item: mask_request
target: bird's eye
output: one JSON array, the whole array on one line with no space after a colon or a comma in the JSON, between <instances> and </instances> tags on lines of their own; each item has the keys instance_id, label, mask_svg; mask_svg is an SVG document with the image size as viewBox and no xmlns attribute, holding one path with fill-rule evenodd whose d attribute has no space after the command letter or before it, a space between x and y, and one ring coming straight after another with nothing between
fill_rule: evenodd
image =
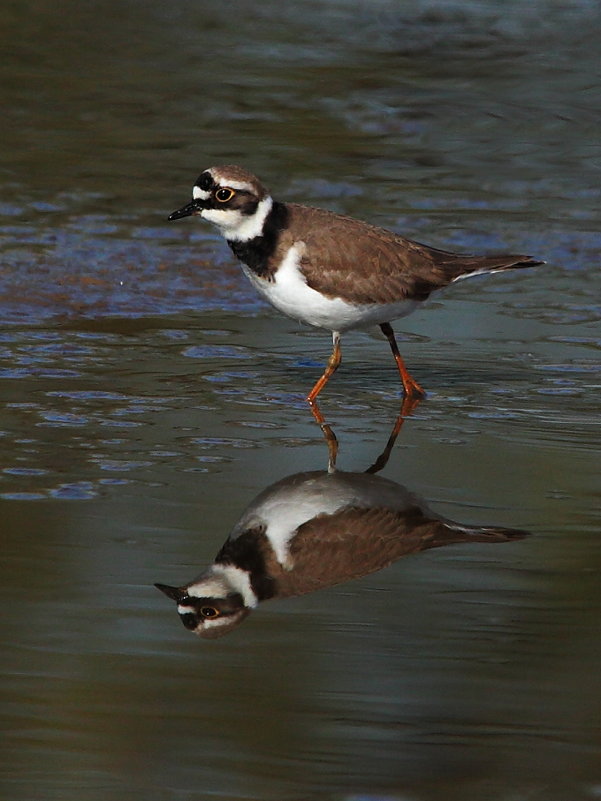
<instances>
[{"instance_id":1,"label":"bird's eye","mask_svg":"<svg viewBox=\"0 0 601 801\"><path fill-rule=\"evenodd\" d=\"M213 618L219 615L219 610L214 607L203 606L200 611L204 618Z\"/></svg>"},{"instance_id":2,"label":"bird's eye","mask_svg":"<svg viewBox=\"0 0 601 801\"><path fill-rule=\"evenodd\" d=\"M235 193L233 189L227 188L221 188L216 191L215 196L219 202L224 203L228 201L233 197Z\"/></svg>"}]
</instances>

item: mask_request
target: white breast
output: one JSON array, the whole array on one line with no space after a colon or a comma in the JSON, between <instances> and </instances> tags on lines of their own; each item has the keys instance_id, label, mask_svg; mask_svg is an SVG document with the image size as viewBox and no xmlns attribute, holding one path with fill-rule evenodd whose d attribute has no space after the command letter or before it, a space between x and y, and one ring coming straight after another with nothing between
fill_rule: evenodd
<instances>
[{"instance_id":1,"label":"white breast","mask_svg":"<svg viewBox=\"0 0 601 801\"><path fill-rule=\"evenodd\" d=\"M369 509L376 506L403 511L412 506L421 505L419 500L404 487L386 479L366 474L337 472L332 474L316 471L291 475L270 486L257 496L246 509L230 533L230 538L234 539L249 529L264 527L266 536L279 563L287 569L292 569L289 551L290 542L300 526L318 515L332 515L344 508L355 507Z\"/></svg>"},{"instance_id":2,"label":"white breast","mask_svg":"<svg viewBox=\"0 0 601 801\"><path fill-rule=\"evenodd\" d=\"M273 306L288 316L314 326L337 332L374 325L408 315L416 307L416 302L408 300L386 305L372 304L356 305L339 298L328 298L308 286L300 268L300 263L305 246L304 242L298 241L289 249L271 281L261 278L245 265L242 266L244 272L254 286Z\"/></svg>"},{"instance_id":3,"label":"white breast","mask_svg":"<svg viewBox=\"0 0 601 801\"><path fill-rule=\"evenodd\" d=\"M303 475L293 476L269 488L258 496L247 508L230 534L231 539L238 536L245 530L259 526L265 526L265 532L277 559L285 567L289 569L293 566L289 560L289 543L299 526L311 519L318 513L331 514L352 502L357 495L352 488L340 483L331 475L318 473L299 482ZM298 479L290 484L291 479Z\"/></svg>"}]
</instances>

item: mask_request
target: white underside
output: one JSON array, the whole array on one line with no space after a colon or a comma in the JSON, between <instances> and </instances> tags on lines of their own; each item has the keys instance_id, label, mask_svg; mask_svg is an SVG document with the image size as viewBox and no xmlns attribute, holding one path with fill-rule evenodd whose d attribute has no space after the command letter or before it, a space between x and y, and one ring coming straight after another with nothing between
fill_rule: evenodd
<instances>
[{"instance_id":1,"label":"white underside","mask_svg":"<svg viewBox=\"0 0 601 801\"><path fill-rule=\"evenodd\" d=\"M341 333L347 330L366 327L390 321L408 315L415 309L417 302L408 300L383 305L377 304L354 305L340 298L328 298L308 286L300 268L300 263L304 246L304 242L296 242L288 251L274 276L274 280L269 281L258 276L247 266L242 265L244 273L259 292L264 297L276 308L288 316L313 326Z\"/></svg>"},{"instance_id":2,"label":"white underside","mask_svg":"<svg viewBox=\"0 0 601 801\"><path fill-rule=\"evenodd\" d=\"M230 534L232 540L247 530L261 526L265 526L265 534L279 563L288 570L294 567L289 554L289 546L299 527L319 515L331 515L344 508L351 506L367 508L377 505L400 510L416 504L417 500L403 487L387 480L362 474L342 473L329 474L319 471L313 474L302 473L287 477L264 490L247 508Z\"/></svg>"},{"instance_id":3,"label":"white underside","mask_svg":"<svg viewBox=\"0 0 601 801\"><path fill-rule=\"evenodd\" d=\"M317 478L307 480L296 486L278 486L274 492L271 487L259 496L245 511L229 536L234 539L246 530L261 526L265 526L265 534L279 563L289 570L293 567L289 558L289 543L299 526L313 518L317 513L332 514L342 507L348 505L355 497L352 489L337 484L329 475L320 474Z\"/></svg>"}]
</instances>

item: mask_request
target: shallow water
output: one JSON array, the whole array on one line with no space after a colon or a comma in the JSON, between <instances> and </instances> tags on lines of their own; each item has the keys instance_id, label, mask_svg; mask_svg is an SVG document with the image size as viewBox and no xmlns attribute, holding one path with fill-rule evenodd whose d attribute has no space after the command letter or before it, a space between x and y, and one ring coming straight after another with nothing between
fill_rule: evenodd
<instances>
[{"instance_id":1,"label":"shallow water","mask_svg":"<svg viewBox=\"0 0 601 801\"><path fill-rule=\"evenodd\" d=\"M3 6L5 129L0 146L2 237L0 245L0 529L2 537L3 799L266 799L299 801L574 800L601 796L599 645L599 270L599 11L596 3L307 2L288 4L139 3L36 3ZM165 216L185 202L199 170L223 161L241 163L261 174L277 196L350 213L442 247L530 253L548 261L546 267L457 284L395 327L408 367L429 394L405 421L383 475L424 499L435 513L463 523L526 529L531 535L516 542L460 544L403 558L382 571L305 596L265 603L236 631L213 643L192 637L153 582L183 583L210 563L247 504L265 487L295 472L326 469L327 446L303 399L329 354L329 335L282 318L258 301L216 233L194 220L168 224ZM382 452L400 407L398 378L385 340L357 332L343 340L343 364L322 395L320 409L339 439L339 468L363 472Z\"/></svg>"}]
</instances>

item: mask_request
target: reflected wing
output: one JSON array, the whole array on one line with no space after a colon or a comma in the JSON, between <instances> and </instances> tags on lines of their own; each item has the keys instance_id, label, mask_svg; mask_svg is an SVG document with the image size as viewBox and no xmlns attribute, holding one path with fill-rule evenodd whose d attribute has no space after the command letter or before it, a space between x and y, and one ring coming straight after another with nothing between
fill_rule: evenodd
<instances>
[{"instance_id":1,"label":"reflected wing","mask_svg":"<svg viewBox=\"0 0 601 801\"><path fill-rule=\"evenodd\" d=\"M400 511L383 508L347 508L332 515L320 515L300 526L290 545L290 569L286 570L276 563L270 565L270 572L275 579L275 596L280 597L302 594L368 574L384 568L400 558L426 549L469 541L503 542L524 537L525 532L510 529L461 527L451 522L427 516L417 505Z\"/></svg>"}]
</instances>

